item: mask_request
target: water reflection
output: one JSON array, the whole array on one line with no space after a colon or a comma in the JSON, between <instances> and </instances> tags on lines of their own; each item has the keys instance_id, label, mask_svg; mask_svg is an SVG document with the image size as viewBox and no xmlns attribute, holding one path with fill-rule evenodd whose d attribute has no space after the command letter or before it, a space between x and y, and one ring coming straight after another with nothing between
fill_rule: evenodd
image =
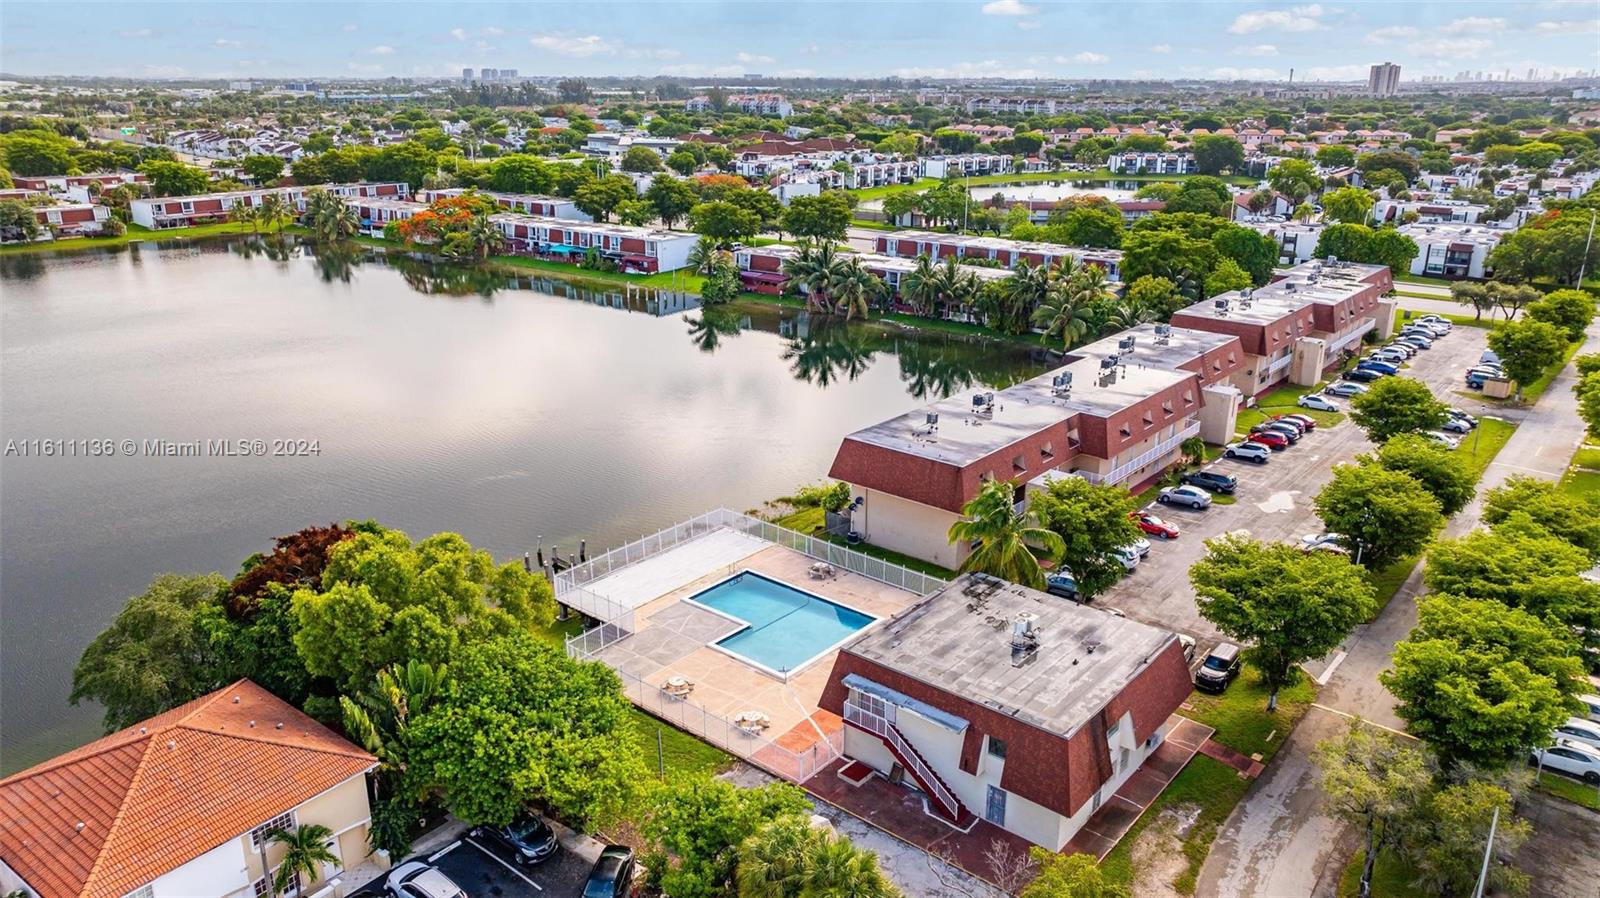
<instances>
[{"instance_id":1,"label":"water reflection","mask_svg":"<svg viewBox=\"0 0 1600 898\"><path fill-rule=\"evenodd\" d=\"M721 346L723 339L736 336L743 330L751 329L754 325L749 315L723 308L703 308L698 317L685 315L683 319L689 326L688 332L695 346L703 352L711 353Z\"/></svg>"},{"instance_id":2,"label":"water reflection","mask_svg":"<svg viewBox=\"0 0 1600 898\"><path fill-rule=\"evenodd\" d=\"M824 388L840 380L854 381L866 371L873 356L879 348L875 345L881 338L866 327L837 319L810 316L803 312L796 316L797 335L788 341L782 354L795 378Z\"/></svg>"}]
</instances>

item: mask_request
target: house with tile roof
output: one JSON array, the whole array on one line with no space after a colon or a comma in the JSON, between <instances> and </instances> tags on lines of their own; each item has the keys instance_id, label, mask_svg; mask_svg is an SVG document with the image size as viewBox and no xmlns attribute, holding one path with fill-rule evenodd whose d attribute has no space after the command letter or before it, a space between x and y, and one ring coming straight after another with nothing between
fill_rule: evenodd
<instances>
[{"instance_id":1,"label":"house with tile roof","mask_svg":"<svg viewBox=\"0 0 1600 898\"><path fill-rule=\"evenodd\" d=\"M0 894L18 890L31 898L243 898L268 895L270 878L281 862L284 848L266 838L271 831L318 823L331 831L327 847L340 861L324 865L315 883L305 883L302 894L310 895L368 857L370 816L366 775L378 764L375 758L249 680L239 682L0 780Z\"/></svg>"}]
</instances>

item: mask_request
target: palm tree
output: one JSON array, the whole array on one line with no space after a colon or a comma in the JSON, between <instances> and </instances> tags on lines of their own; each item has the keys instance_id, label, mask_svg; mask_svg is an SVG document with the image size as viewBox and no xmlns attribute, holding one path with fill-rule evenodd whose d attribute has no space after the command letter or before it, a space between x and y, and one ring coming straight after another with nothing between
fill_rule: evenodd
<instances>
[{"instance_id":1,"label":"palm tree","mask_svg":"<svg viewBox=\"0 0 1600 898\"><path fill-rule=\"evenodd\" d=\"M290 210L282 195L274 193L264 196L258 208L257 213L262 220L270 227L275 226L280 235L290 214Z\"/></svg>"},{"instance_id":2,"label":"palm tree","mask_svg":"<svg viewBox=\"0 0 1600 898\"><path fill-rule=\"evenodd\" d=\"M917 257L914 269L902 276L900 283L900 293L902 298L914 308L919 315L928 315L938 298L938 291L936 281L937 271L929 256L925 254Z\"/></svg>"},{"instance_id":3,"label":"palm tree","mask_svg":"<svg viewBox=\"0 0 1600 898\"><path fill-rule=\"evenodd\" d=\"M487 215L475 215L467 226L466 234L475 255L482 261L506 245L505 235L494 221Z\"/></svg>"},{"instance_id":4,"label":"palm tree","mask_svg":"<svg viewBox=\"0 0 1600 898\"><path fill-rule=\"evenodd\" d=\"M867 317L872 300L880 296L885 288L883 281L862 267L857 258L851 257L844 264L835 288L838 303L831 311L843 311L847 321L859 313L863 318Z\"/></svg>"},{"instance_id":5,"label":"palm tree","mask_svg":"<svg viewBox=\"0 0 1600 898\"><path fill-rule=\"evenodd\" d=\"M976 298L981 286L975 274L962 270L953 256L946 258L945 263L936 270L934 281L937 293L936 308L936 317L943 318L948 317L951 308L968 305Z\"/></svg>"},{"instance_id":6,"label":"palm tree","mask_svg":"<svg viewBox=\"0 0 1600 898\"><path fill-rule=\"evenodd\" d=\"M1033 265L1023 260L1010 277L998 283L1005 300L1002 316L1009 332L1020 333L1033 313L1048 297L1053 282L1052 269L1046 265Z\"/></svg>"},{"instance_id":7,"label":"palm tree","mask_svg":"<svg viewBox=\"0 0 1600 898\"><path fill-rule=\"evenodd\" d=\"M319 241L330 243L356 236L360 229L360 219L355 209L339 200L335 196L333 203L325 203L313 219L313 229Z\"/></svg>"},{"instance_id":8,"label":"palm tree","mask_svg":"<svg viewBox=\"0 0 1600 898\"><path fill-rule=\"evenodd\" d=\"M1132 328L1155 319L1154 312L1139 301L1130 297L1124 296L1111 306L1107 321L1110 328L1118 331Z\"/></svg>"},{"instance_id":9,"label":"palm tree","mask_svg":"<svg viewBox=\"0 0 1600 898\"><path fill-rule=\"evenodd\" d=\"M845 262L831 242L825 242L819 245L804 245L797 254L784 262L783 271L798 288L806 295L808 308L815 311L829 311L836 288L843 281L845 274Z\"/></svg>"},{"instance_id":10,"label":"palm tree","mask_svg":"<svg viewBox=\"0 0 1600 898\"><path fill-rule=\"evenodd\" d=\"M235 205L229 213L230 219L236 223L249 224L253 233L259 234L262 218L260 208L255 206L241 205Z\"/></svg>"},{"instance_id":11,"label":"palm tree","mask_svg":"<svg viewBox=\"0 0 1600 898\"><path fill-rule=\"evenodd\" d=\"M267 834L268 840L285 846L285 853L273 882L274 895L284 893L292 887L297 894L301 891L301 873L307 874L307 882L315 883L320 877L320 865L324 863L339 863L339 857L329 850L326 844L332 837L332 830L319 824L303 824L293 829L274 829Z\"/></svg>"},{"instance_id":12,"label":"palm tree","mask_svg":"<svg viewBox=\"0 0 1600 898\"><path fill-rule=\"evenodd\" d=\"M1037 545L1047 558L1056 559L1066 550L1061 535L1039 525L1038 516L1031 510L1019 513L1015 509L1013 485L1007 481L990 480L963 509L964 518L951 525L948 536L951 543L978 542L959 570L984 572L1021 585L1042 589L1046 583L1039 559L1030 544Z\"/></svg>"},{"instance_id":13,"label":"palm tree","mask_svg":"<svg viewBox=\"0 0 1600 898\"><path fill-rule=\"evenodd\" d=\"M739 846L736 870L737 898L790 898L800 894L805 884L806 860L820 845L822 834L797 815L774 820L764 825Z\"/></svg>"},{"instance_id":14,"label":"palm tree","mask_svg":"<svg viewBox=\"0 0 1600 898\"><path fill-rule=\"evenodd\" d=\"M718 247L716 241L708 236L701 236L690 252L687 260L693 274L709 274L718 257Z\"/></svg>"},{"instance_id":15,"label":"palm tree","mask_svg":"<svg viewBox=\"0 0 1600 898\"><path fill-rule=\"evenodd\" d=\"M847 839L835 836L824 836L805 855L803 861L803 883L800 893L805 898L900 898L901 893L882 873L874 853L857 848Z\"/></svg>"},{"instance_id":16,"label":"palm tree","mask_svg":"<svg viewBox=\"0 0 1600 898\"><path fill-rule=\"evenodd\" d=\"M1061 283L1056 283L1044 301L1033 311L1033 322L1046 328L1042 340L1046 345L1059 334L1064 349L1069 348L1088 333L1090 323L1088 310L1076 304L1074 294Z\"/></svg>"}]
</instances>

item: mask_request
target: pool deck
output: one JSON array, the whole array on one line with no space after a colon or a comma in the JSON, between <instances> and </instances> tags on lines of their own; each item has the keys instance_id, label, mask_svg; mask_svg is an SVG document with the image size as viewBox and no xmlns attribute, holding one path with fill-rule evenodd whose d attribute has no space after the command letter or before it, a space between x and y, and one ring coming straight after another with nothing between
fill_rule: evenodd
<instances>
[{"instance_id":1,"label":"pool deck","mask_svg":"<svg viewBox=\"0 0 1600 898\"><path fill-rule=\"evenodd\" d=\"M640 707L759 764L768 740L790 751L802 751L822 741L841 745L842 720L817 708L838 650L827 651L784 681L710 645L741 628L740 624L683 600L741 571L750 570L878 618L864 633L918 600L916 594L845 570L821 581L808 575L815 558L779 545L728 531L719 531L688 542L587 585L588 590L634 607L634 634L592 655L622 673L627 693ZM760 711L771 719L762 739L719 738L728 729L710 718L732 719L746 711ZM675 675L694 683L692 692L682 699L666 698L660 689ZM789 773L778 765L761 763L779 774Z\"/></svg>"}]
</instances>

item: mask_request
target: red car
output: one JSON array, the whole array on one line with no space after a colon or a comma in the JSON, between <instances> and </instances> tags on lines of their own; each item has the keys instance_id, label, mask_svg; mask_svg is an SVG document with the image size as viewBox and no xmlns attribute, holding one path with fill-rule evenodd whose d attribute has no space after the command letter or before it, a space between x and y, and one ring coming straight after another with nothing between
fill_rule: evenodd
<instances>
[{"instance_id":1,"label":"red car","mask_svg":"<svg viewBox=\"0 0 1600 898\"><path fill-rule=\"evenodd\" d=\"M1146 511L1137 511L1130 513L1130 518L1134 520L1144 533L1156 536L1162 539L1175 539L1181 534L1178 526Z\"/></svg>"},{"instance_id":2,"label":"red car","mask_svg":"<svg viewBox=\"0 0 1600 898\"><path fill-rule=\"evenodd\" d=\"M1250 434L1246 441L1259 443L1267 446L1274 451L1282 451L1288 448L1290 444L1286 436L1270 431L1261 431Z\"/></svg>"},{"instance_id":3,"label":"red car","mask_svg":"<svg viewBox=\"0 0 1600 898\"><path fill-rule=\"evenodd\" d=\"M1317 422L1309 416L1296 413L1289 413L1275 416L1274 420L1287 420L1300 424L1305 431L1315 430L1317 426Z\"/></svg>"}]
</instances>

